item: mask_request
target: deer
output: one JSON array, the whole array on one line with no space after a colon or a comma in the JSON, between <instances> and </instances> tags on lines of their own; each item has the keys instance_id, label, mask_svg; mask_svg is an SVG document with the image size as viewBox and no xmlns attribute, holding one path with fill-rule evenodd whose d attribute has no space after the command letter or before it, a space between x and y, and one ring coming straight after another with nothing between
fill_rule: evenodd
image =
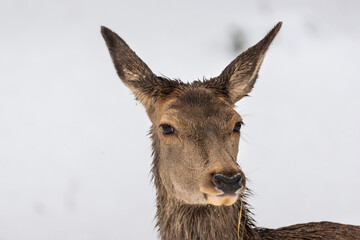
<instances>
[{"instance_id":1,"label":"deer","mask_svg":"<svg viewBox=\"0 0 360 240\"><path fill-rule=\"evenodd\" d=\"M123 39L110 29L102 26L101 31L117 73L122 82L131 90L137 100L143 105L152 124L150 130L153 160L151 170L156 192L156 226L159 238L163 240L228 240L244 239L251 240L299 239L360 239L360 226L328 222L313 222L272 229L257 227L247 201L250 191L246 186L246 176L237 162L241 129L244 120L234 108L237 102L248 95L253 88L267 50L282 26L282 22L278 22L264 38L237 57L216 77L186 83L181 81L155 75L127 44Z\"/></svg>"}]
</instances>

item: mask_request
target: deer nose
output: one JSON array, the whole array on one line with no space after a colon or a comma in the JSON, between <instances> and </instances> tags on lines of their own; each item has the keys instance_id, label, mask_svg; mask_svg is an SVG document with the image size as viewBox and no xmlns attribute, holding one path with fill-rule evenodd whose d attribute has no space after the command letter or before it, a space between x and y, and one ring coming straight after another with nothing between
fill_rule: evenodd
<instances>
[{"instance_id":1,"label":"deer nose","mask_svg":"<svg viewBox=\"0 0 360 240\"><path fill-rule=\"evenodd\" d=\"M225 193L223 194L234 194L236 191L242 187L242 185L241 181L242 177L240 173L236 174L229 178L221 174L216 174L212 176L212 181L217 189L221 190Z\"/></svg>"}]
</instances>

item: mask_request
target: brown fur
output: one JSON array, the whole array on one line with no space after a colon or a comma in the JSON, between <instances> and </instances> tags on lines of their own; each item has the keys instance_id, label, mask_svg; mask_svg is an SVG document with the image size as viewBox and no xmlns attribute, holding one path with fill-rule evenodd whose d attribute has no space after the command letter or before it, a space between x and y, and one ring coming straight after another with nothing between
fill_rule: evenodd
<instances>
[{"instance_id":1,"label":"brown fur","mask_svg":"<svg viewBox=\"0 0 360 240\"><path fill-rule=\"evenodd\" d=\"M258 43L240 55L226 67L220 76L204 81L195 81L191 84L156 76L150 69L129 47L118 35L105 27L101 30L119 77L134 93L136 97L145 107L152 124L151 133L153 153L152 173L157 192L157 208L156 219L160 237L165 240L188 239L262 239L266 240L279 239L360 239L360 227L326 222L302 224L276 229L256 228L246 201L247 190L245 176L236 162L240 132L235 130L235 126L242 122L242 118L233 108L235 103L248 94L253 88L262 62L268 48L280 29L280 22ZM216 186L213 176L218 174L229 178L241 175L241 180L237 182L239 189L230 194L226 194ZM170 133L164 132L164 125L171 129Z\"/></svg>"}]
</instances>

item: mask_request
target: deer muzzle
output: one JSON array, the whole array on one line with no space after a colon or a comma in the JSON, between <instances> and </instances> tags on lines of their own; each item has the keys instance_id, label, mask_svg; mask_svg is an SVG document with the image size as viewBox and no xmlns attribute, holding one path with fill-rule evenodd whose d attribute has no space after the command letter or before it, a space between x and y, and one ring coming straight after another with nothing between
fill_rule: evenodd
<instances>
[{"instance_id":1,"label":"deer muzzle","mask_svg":"<svg viewBox=\"0 0 360 240\"><path fill-rule=\"evenodd\" d=\"M212 181L216 188L222 191L223 191L224 194L235 194L241 187L242 189L242 177L241 173L237 173L231 177L228 177L221 174L216 174L212 176Z\"/></svg>"}]
</instances>

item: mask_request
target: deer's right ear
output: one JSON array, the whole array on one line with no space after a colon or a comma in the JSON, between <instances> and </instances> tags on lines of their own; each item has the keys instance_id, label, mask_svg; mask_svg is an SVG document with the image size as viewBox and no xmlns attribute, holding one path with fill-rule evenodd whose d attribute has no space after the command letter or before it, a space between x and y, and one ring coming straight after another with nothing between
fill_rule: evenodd
<instances>
[{"instance_id":1,"label":"deer's right ear","mask_svg":"<svg viewBox=\"0 0 360 240\"><path fill-rule=\"evenodd\" d=\"M143 103L145 106L148 100L151 100L151 98L148 94L154 86L157 77L153 74L149 67L137 56L125 42L124 40L120 38L117 34L106 27L102 26L101 31L103 37L105 41L112 59L113 63L118 75L125 85L130 88L135 95L136 99Z\"/></svg>"}]
</instances>

